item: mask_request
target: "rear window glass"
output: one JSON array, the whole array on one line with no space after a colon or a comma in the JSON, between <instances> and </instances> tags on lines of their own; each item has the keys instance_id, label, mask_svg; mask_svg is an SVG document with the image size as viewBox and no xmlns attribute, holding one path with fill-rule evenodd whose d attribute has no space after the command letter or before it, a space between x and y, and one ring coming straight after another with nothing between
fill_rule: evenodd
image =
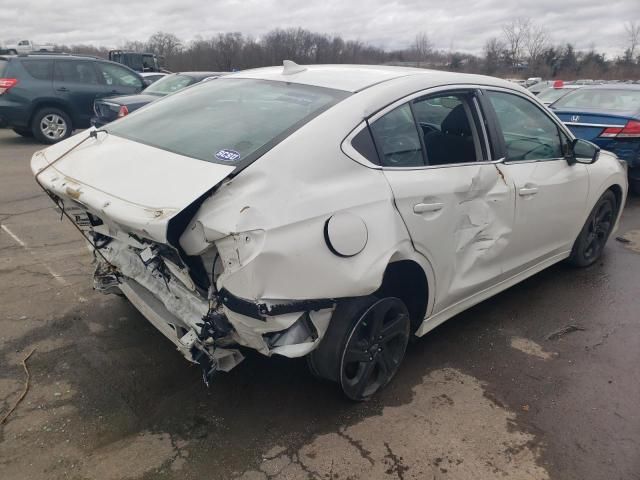
<instances>
[{"instance_id":1,"label":"rear window glass","mask_svg":"<svg viewBox=\"0 0 640 480\"><path fill-rule=\"evenodd\" d=\"M53 76L53 60L22 60L22 65L29 75L35 79L42 80L51 80Z\"/></svg>"},{"instance_id":2,"label":"rear window glass","mask_svg":"<svg viewBox=\"0 0 640 480\"><path fill-rule=\"evenodd\" d=\"M106 127L110 133L159 148L197 159L218 163L235 164L244 161L251 161L267 151L284 138L322 112L348 96L348 92L311 86L272 81L228 78L201 84L166 97Z\"/></svg>"},{"instance_id":3,"label":"rear window glass","mask_svg":"<svg viewBox=\"0 0 640 480\"><path fill-rule=\"evenodd\" d=\"M554 102L563 96L571 92L572 91L568 89L551 88L542 91L537 95L538 99L543 102L550 103Z\"/></svg>"},{"instance_id":4,"label":"rear window glass","mask_svg":"<svg viewBox=\"0 0 640 480\"><path fill-rule=\"evenodd\" d=\"M0 59L0 77L2 77L6 68L8 62L6 60Z\"/></svg>"},{"instance_id":5,"label":"rear window glass","mask_svg":"<svg viewBox=\"0 0 640 480\"><path fill-rule=\"evenodd\" d=\"M605 110L614 110L629 111L640 110L640 90L606 89L592 89L582 88L565 96L555 103L553 107L562 108L583 108Z\"/></svg>"},{"instance_id":6,"label":"rear window glass","mask_svg":"<svg viewBox=\"0 0 640 480\"><path fill-rule=\"evenodd\" d=\"M189 76L177 74L173 74L165 77L157 81L152 85L146 89L146 93L160 94L164 95L176 92L195 82L194 78Z\"/></svg>"}]
</instances>

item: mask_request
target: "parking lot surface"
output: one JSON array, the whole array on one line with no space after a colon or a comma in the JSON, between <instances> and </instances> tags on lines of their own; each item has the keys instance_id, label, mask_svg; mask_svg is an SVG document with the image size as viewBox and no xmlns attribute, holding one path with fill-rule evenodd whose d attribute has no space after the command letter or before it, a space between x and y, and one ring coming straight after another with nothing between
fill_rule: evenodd
<instances>
[{"instance_id":1,"label":"parking lot surface","mask_svg":"<svg viewBox=\"0 0 640 480\"><path fill-rule=\"evenodd\" d=\"M555 266L460 315L411 345L399 374L387 388L366 404L345 401L337 386L316 380L308 373L304 359L267 358L251 352L239 367L216 378L209 390L203 385L198 368L190 366L166 339L121 297L101 295L91 290L92 259L77 231L54 210L50 201L35 183L29 169L29 157L42 146L0 129L0 416L9 410L24 389L23 357L36 348L27 363L31 376L27 396L0 428L0 477L8 479L232 479L347 479L351 478L444 479L640 479L640 200L629 199L618 234L628 241L610 240L601 262L581 271L562 265Z\"/></svg>"}]
</instances>

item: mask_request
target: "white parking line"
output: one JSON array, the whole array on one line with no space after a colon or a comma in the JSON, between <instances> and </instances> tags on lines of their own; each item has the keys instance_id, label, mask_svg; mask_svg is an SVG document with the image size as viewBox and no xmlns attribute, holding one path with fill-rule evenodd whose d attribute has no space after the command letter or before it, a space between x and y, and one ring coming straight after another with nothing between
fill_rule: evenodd
<instances>
[{"instance_id":1,"label":"white parking line","mask_svg":"<svg viewBox=\"0 0 640 480\"><path fill-rule=\"evenodd\" d=\"M0 226L16 243L17 243L28 252L35 257L38 255L34 252L31 248L27 246L25 242L23 241L4 224ZM46 263L42 262L42 264L46 269L51 276L57 281L64 286L68 286L69 284L63 277L56 272Z\"/></svg>"}]
</instances>

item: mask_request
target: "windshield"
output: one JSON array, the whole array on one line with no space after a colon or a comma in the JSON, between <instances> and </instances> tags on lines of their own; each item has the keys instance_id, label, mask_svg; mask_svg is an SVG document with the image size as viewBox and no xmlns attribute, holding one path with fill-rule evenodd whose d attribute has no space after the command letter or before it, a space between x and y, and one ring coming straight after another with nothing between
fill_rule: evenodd
<instances>
[{"instance_id":1,"label":"windshield","mask_svg":"<svg viewBox=\"0 0 640 480\"><path fill-rule=\"evenodd\" d=\"M538 99L543 102L548 104L554 102L563 96L569 93L571 90L567 89L555 88L550 88L540 92L537 96Z\"/></svg>"},{"instance_id":2,"label":"windshield","mask_svg":"<svg viewBox=\"0 0 640 480\"><path fill-rule=\"evenodd\" d=\"M195 79L189 76L178 74L172 74L158 80L145 90L145 93L160 95L166 95L178 91L195 82Z\"/></svg>"},{"instance_id":3,"label":"windshield","mask_svg":"<svg viewBox=\"0 0 640 480\"><path fill-rule=\"evenodd\" d=\"M201 84L166 97L105 127L110 133L142 143L190 157L211 162L229 164L248 163L256 159L310 120L349 95L348 92L318 87L274 81L227 78Z\"/></svg>"},{"instance_id":4,"label":"windshield","mask_svg":"<svg viewBox=\"0 0 640 480\"><path fill-rule=\"evenodd\" d=\"M579 109L583 108L601 110L640 111L640 90L607 89L595 88L590 89L586 88L582 88L562 98L554 104L554 108L564 108Z\"/></svg>"}]
</instances>

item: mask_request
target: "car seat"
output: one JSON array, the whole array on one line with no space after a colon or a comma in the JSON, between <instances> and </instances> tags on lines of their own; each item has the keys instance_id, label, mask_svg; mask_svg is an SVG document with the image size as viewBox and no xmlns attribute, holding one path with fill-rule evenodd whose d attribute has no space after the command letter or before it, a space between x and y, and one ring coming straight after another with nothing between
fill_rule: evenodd
<instances>
[{"instance_id":1,"label":"car seat","mask_svg":"<svg viewBox=\"0 0 640 480\"><path fill-rule=\"evenodd\" d=\"M427 133L424 138L428 161L430 165L439 165L455 163L464 163L476 161L476 156L472 133L467 115L462 103L453 109L444 119L441 124L441 130Z\"/></svg>"}]
</instances>

